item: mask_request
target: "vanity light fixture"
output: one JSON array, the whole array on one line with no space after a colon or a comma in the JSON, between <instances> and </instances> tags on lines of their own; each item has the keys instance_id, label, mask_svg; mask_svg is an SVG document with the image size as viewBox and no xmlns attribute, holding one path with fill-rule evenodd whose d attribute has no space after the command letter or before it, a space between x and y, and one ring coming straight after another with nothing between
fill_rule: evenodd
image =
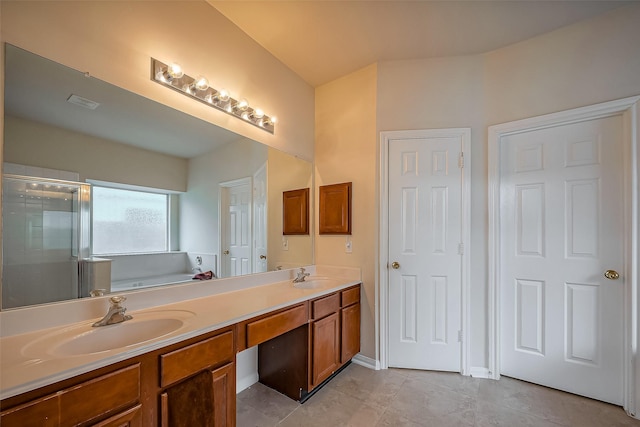
<instances>
[{"instance_id":1,"label":"vanity light fixture","mask_svg":"<svg viewBox=\"0 0 640 427\"><path fill-rule=\"evenodd\" d=\"M266 115L262 109L251 107L245 98L236 99L232 98L227 90L212 88L206 78L202 76L194 78L184 73L180 65L174 63L169 65L151 57L151 79L156 82L202 102L210 106L227 113L273 134L275 130L276 117Z\"/></svg>"}]
</instances>

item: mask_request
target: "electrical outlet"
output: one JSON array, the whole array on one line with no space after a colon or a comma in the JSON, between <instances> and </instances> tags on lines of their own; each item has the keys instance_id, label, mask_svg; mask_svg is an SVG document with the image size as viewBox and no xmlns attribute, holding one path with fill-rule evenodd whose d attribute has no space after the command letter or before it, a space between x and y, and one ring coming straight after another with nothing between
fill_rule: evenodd
<instances>
[{"instance_id":1,"label":"electrical outlet","mask_svg":"<svg viewBox=\"0 0 640 427\"><path fill-rule=\"evenodd\" d=\"M345 253L352 253L352 242L350 237L348 236L346 237L345 246Z\"/></svg>"},{"instance_id":2,"label":"electrical outlet","mask_svg":"<svg viewBox=\"0 0 640 427\"><path fill-rule=\"evenodd\" d=\"M287 251L289 250L288 239L285 237L283 237L282 240L282 249L283 251Z\"/></svg>"}]
</instances>

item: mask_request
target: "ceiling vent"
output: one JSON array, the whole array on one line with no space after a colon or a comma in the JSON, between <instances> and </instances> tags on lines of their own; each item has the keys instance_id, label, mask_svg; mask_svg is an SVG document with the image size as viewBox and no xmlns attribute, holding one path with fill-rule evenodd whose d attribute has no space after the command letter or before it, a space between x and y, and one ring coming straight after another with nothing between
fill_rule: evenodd
<instances>
[{"instance_id":1,"label":"ceiling vent","mask_svg":"<svg viewBox=\"0 0 640 427\"><path fill-rule=\"evenodd\" d=\"M69 103L82 107L92 110L95 110L100 104L97 102L72 94L67 100Z\"/></svg>"}]
</instances>

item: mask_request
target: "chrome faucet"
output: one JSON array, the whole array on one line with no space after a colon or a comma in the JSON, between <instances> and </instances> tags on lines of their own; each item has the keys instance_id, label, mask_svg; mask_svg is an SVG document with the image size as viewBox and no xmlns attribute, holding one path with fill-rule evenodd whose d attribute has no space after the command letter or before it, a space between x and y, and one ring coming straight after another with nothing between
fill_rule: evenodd
<instances>
[{"instance_id":1,"label":"chrome faucet","mask_svg":"<svg viewBox=\"0 0 640 427\"><path fill-rule=\"evenodd\" d=\"M120 323L132 319L132 315L125 315L126 310L127 309L120 304L125 301L127 297L119 296L115 296L110 298L111 305L107 313L100 321L96 322L91 326L96 327Z\"/></svg>"},{"instance_id":2,"label":"chrome faucet","mask_svg":"<svg viewBox=\"0 0 640 427\"><path fill-rule=\"evenodd\" d=\"M310 275L310 273L305 273L305 268L301 267L300 269L301 270L296 273L298 275L297 276L293 281L293 283L297 283L304 282L306 277Z\"/></svg>"},{"instance_id":3,"label":"chrome faucet","mask_svg":"<svg viewBox=\"0 0 640 427\"><path fill-rule=\"evenodd\" d=\"M203 272L201 268L202 267L197 266L199 267L194 267L190 270L192 270L192 273L198 271L200 273L202 273Z\"/></svg>"}]
</instances>

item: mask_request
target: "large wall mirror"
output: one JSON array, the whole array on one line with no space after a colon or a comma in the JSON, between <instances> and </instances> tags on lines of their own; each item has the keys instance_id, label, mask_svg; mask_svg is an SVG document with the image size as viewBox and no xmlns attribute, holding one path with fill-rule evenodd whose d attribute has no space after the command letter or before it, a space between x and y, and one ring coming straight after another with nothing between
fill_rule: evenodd
<instances>
[{"instance_id":1,"label":"large wall mirror","mask_svg":"<svg viewBox=\"0 0 640 427\"><path fill-rule=\"evenodd\" d=\"M312 164L274 149L6 43L5 47L5 115L4 120L2 309L67 300L101 293L118 292L208 278L208 271L218 278L296 267L313 263L312 235L282 236L282 192L312 186Z\"/></svg>"}]
</instances>

